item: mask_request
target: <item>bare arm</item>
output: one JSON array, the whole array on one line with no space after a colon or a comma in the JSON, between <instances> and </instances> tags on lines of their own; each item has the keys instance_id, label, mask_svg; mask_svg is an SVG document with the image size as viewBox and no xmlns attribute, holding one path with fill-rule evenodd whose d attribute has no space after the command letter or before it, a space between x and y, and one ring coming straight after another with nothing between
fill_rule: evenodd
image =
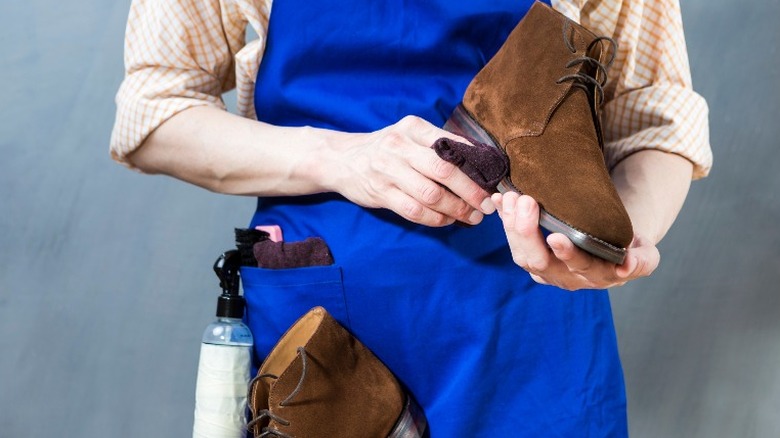
<instances>
[{"instance_id":1,"label":"bare arm","mask_svg":"<svg viewBox=\"0 0 780 438\"><path fill-rule=\"evenodd\" d=\"M149 136L141 147L127 158L132 164L147 173L168 175L218 193L241 195L301 195L326 191L322 174L327 165L322 158L336 136L334 132L309 128L291 128L277 127L243 118L213 107L201 106L181 112L164 123Z\"/></svg>"},{"instance_id":2,"label":"bare arm","mask_svg":"<svg viewBox=\"0 0 780 438\"><path fill-rule=\"evenodd\" d=\"M594 257L575 247L567 237L558 233L549 235L545 240L539 228L539 207L532 198L511 193L503 195L494 195L493 199L503 220L510 246L516 259L525 260L525 267L538 283L551 284L570 290L586 288L605 288L621 285L628 281L649 275L655 270L660 261L660 255L656 247L673 223L683 204L689 188L693 165L681 156L653 150L644 150L631 155L617 165L612 173L613 180L634 225L635 238L627 252L625 264L618 266Z\"/></svg>"},{"instance_id":3,"label":"bare arm","mask_svg":"<svg viewBox=\"0 0 780 438\"><path fill-rule=\"evenodd\" d=\"M301 195L332 191L340 193L359 205L376 208L388 208L411 221L432 226L446 225L458 220L474 224L482 220L481 208L488 213L492 211L492 204L481 207L488 195L456 167L438 158L429 146L439 137L452 135L416 117L408 117L391 126L377 132L356 134L309 127L290 128L275 126L243 118L213 107L195 107L181 112L164 123L149 136L141 147L128 157L131 163L145 172L165 174L219 193L260 196Z\"/></svg>"},{"instance_id":4,"label":"bare arm","mask_svg":"<svg viewBox=\"0 0 780 438\"><path fill-rule=\"evenodd\" d=\"M653 150L644 150L631 155L619 163L612 171L612 179L629 214L636 234L645 237L653 244L660 242L675 220L683 204L689 190L693 168L692 163L679 155Z\"/></svg>"}]
</instances>

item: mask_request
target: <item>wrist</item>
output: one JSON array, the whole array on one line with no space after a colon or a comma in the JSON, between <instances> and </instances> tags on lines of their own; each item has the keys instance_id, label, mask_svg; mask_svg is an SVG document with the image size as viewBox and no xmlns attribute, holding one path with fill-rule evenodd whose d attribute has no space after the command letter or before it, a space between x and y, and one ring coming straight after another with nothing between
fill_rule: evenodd
<instances>
[{"instance_id":1,"label":"wrist","mask_svg":"<svg viewBox=\"0 0 780 438\"><path fill-rule=\"evenodd\" d=\"M309 127L301 128L302 143L309 145L306 153L302 154L300 162L296 169L295 177L307 182L313 192L340 192L340 182L343 178L342 159L341 159L348 134L332 130Z\"/></svg>"}]
</instances>

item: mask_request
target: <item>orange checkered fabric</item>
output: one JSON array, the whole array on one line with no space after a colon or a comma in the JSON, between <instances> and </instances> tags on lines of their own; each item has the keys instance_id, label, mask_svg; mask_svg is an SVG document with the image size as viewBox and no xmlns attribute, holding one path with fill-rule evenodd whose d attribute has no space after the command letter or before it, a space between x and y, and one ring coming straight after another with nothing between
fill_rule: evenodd
<instances>
[{"instance_id":1,"label":"orange checkered fabric","mask_svg":"<svg viewBox=\"0 0 780 438\"><path fill-rule=\"evenodd\" d=\"M110 146L112 158L128 166L126 156L141 145L147 136L168 118L190 107L208 105L225 109L222 94L235 87L237 91L237 111L242 117L255 118L253 103L254 83L265 45L265 37L273 0L134 0L129 14L125 42L126 75L116 97L117 113ZM654 149L681 155L694 163L694 178L706 177L712 165L712 154L709 142L708 108L704 99L693 90L678 0L551 0L554 8L600 35L610 36L618 41L619 51L610 72L604 109L605 157L610 168L629 155L639 150ZM246 43L246 26L251 26L259 37Z\"/></svg>"}]
</instances>

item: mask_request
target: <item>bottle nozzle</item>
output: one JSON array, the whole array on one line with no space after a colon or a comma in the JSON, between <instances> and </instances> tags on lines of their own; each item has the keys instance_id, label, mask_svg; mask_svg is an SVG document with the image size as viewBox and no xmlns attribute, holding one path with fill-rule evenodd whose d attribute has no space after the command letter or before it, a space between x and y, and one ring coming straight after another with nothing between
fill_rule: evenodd
<instances>
[{"instance_id":1,"label":"bottle nozzle","mask_svg":"<svg viewBox=\"0 0 780 438\"><path fill-rule=\"evenodd\" d=\"M220 281L220 286L225 294L238 295L239 287L239 269L241 265L240 255L238 250L229 250L219 256L215 262L213 268Z\"/></svg>"},{"instance_id":2,"label":"bottle nozzle","mask_svg":"<svg viewBox=\"0 0 780 438\"><path fill-rule=\"evenodd\" d=\"M213 268L220 281L220 286L222 290L222 295L218 298L217 317L228 317L239 318L243 317L245 303L244 298L239 295L240 276L239 271L241 264L240 254L238 250L229 250L219 256L215 262Z\"/></svg>"}]
</instances>

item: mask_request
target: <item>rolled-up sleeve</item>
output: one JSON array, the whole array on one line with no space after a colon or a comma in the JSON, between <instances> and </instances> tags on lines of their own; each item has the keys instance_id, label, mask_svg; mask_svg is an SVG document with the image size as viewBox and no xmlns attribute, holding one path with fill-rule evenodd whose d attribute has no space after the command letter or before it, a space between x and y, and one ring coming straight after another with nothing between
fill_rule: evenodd
<instances>
[{"instance_id":1,"label":"rolled-up sleeve","mask_svg":"<svg viewBox=\"0 0 780 438\"><path fill-rule=\"evenodd\" d=\"M708 108L704 99L689 88L672 85L656 85L627 92L618 96L605 105L605 158L610 169L631 154L644 149L652 149L680 155L693 163L693 180L707 176L712 166L712 154L709 143Z\"/></svg>"},{"instance_id":2,"label":"rolled-up sleeve","mask_svg":"<svg viewBox=\"0 0 780 438\"><path fill-rule=\"evenodd\" d=\"M185 109L197 106L210 106L225 109L221 94L235 86L235 77L233 55L243 43L245 22L236 22L227 29L223 20L225 11L219 0L179 0L175 1L135 0L130 8L125 41L125 77L116 96L117 111L110 147L112 158L130 167L126 157L143 143L147 136L166 120Z\"/></svg>"},{"instance_id":3,"label":"rolled-up sleeve","mask_svg":"<svg viewBox=\"0 0 780 438\"><path fill-rule=\"evenodd\" d=\"M712 153L709 140L708 107L704 99L693 90L679 2L675 0L553 0L557 9L601 35L610 36L618 42L619 49L609 73L609 80L605 92L604 118L605 158L610 169L630 155L641 150L652 149L681 155L694 164L694 180L708 175L712 165Z\"/></svg>"}]
</instances>

